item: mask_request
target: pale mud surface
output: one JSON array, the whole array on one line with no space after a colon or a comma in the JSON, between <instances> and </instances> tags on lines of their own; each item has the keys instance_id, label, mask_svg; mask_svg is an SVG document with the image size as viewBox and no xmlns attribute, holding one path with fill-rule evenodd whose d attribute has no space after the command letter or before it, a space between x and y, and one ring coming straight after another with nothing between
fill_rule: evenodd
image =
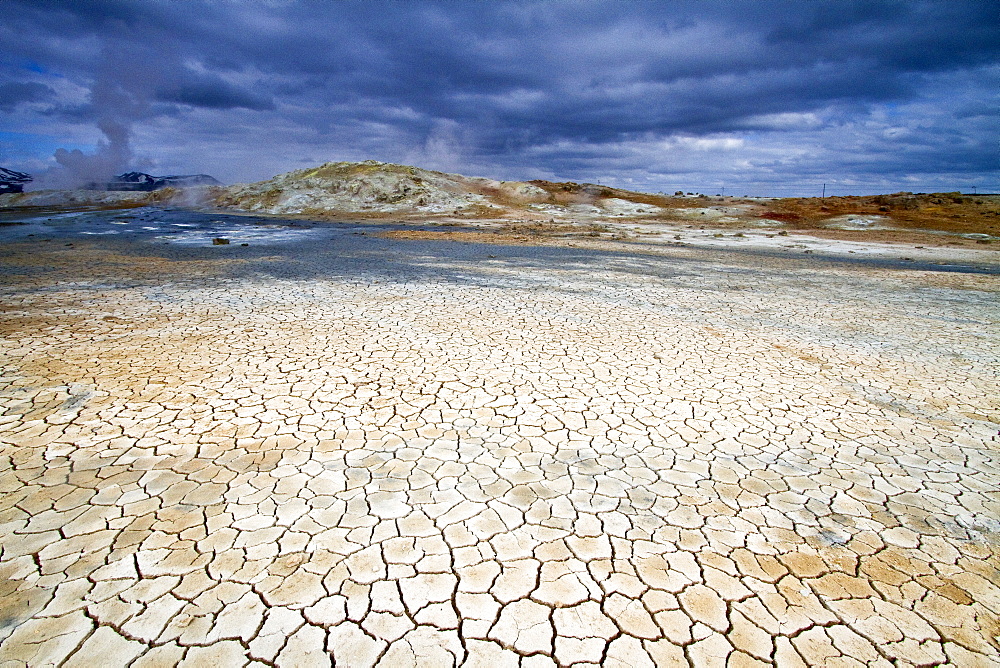
<instances>
[{"instance_id":1,"label":"pale mud surface","mask_svg":"<svg viewBox=\"0 0 1000 668\"><path fill-rule=\"evenodd\" d=\"M697 665L998 665L1000 627L999 280L996 264L933 266L689 248L548 248L380 239L357 228L277 229L240 245L212 246L206 221L163 241L155 212L142 236L82 235L112 224L6 229L0 254L0 665L387 666Z\"/></svg>"}]
</instances>

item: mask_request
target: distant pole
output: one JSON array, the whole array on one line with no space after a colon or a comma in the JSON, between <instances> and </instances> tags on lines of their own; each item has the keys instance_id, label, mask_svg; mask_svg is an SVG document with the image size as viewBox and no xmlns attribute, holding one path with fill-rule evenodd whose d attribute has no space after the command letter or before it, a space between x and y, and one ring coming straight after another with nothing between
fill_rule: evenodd
<instances>
[{"instance_id":1,"label":"distant pole","mask_svg":"<svg viewBox=\"0 0 1000 668\"><path fill-rule=\"evenodd\" d=\"M976 186L973 186L973 194L976 195L977 193Z\"/></svg>"},{"instance_id":2,"label":"distant pole","mask_svg":"<svg viewBox=\"0 0 1000 668\"><path fill-rule=\"evenodd\" d=\"M724 184L721 189L721 196L725 197L725 189Z\"/></svg>"},{"instance_id":3,"label":"distant pole","mask_svg":"<svg viewBox=\"0 0 1000 668\"><path fill-rule=\"evenodd\" d=\"M825 191L826 185L824 182L823 187L823 192L822 197L825 198Z\"/></svg>"}]
</instances>

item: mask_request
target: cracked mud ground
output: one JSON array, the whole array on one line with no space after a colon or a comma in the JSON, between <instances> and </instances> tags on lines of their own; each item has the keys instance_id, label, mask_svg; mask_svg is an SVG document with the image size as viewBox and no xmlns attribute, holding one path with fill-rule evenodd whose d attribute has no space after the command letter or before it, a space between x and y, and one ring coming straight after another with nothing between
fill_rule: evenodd
<instances>
[{"instance_id":1,"label":"cracked mud ground","mask_svg":"<svg viewBox=\"0 0 1000 668\"><path fill-rule=\"evenodd\" d=\"M438 244L436 256L413 254L420 271L395 279L376 269L296 278L256 269L281 265L282 257L195 262L122 255L97 245L47 251L39 244L4 252L0 398L0 665L507 666L998 665L1000 618L997 328L1000 317L997 277L731 257L710 259L607 255L588 262L524 262L495 247ZM472 249L449 259L447 248Z\"/></svg>"}]
</instances>

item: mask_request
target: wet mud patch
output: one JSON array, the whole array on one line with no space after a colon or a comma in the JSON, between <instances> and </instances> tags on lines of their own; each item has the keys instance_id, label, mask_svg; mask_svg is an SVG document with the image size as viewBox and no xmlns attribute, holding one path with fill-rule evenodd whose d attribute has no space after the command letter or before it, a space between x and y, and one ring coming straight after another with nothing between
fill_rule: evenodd
<instances>
[{"instance_id":1,"label":"wet mud patch","mask_svg":"<svg viewBox=\"0 0 1000 668\"><path fill-rule=\"evenodd\" d=\"M228 263L240 263L240 259L208 259L202 258L178 259L154 255L139 255L99 242L75 241L71 247L40 242L24 242L0 244L0 276L4 278L5 287L23 289L64 286L68 289L82 289L91 281L97 289L119 285L154 284L161 281L189 277L209 277L219 275Z\"/></svg>"}]
</instances>

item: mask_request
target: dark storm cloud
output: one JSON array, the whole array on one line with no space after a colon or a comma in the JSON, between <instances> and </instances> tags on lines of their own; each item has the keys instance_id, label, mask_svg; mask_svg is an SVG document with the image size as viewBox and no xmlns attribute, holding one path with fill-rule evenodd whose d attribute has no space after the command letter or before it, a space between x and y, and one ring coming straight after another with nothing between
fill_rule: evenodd
<instances>
[{"instance_id":1,"label":"dark storm cloud","mask_svg":"<svg viewBox=\"0 0 1000 668\"><path fill-rule=\"evenodd\" d=\"M259 111L266 110L273 110L275 106L272 100L264 96L234 86L217 77L209 76L181 83L175 87L158 90L156 96L159 101L174 102L192 106L216 109L227 109L242 108Z\"/></svg>"},{"instance_id":2,"label":"dark storm cloud","mask_svg":"<svg viewBox=\"0 0 1000 668\"><path fill-rule=\"evenodd\" d=\"M0 83L0 111L11 112L21 103L42 102L52 99L56 93L48 86L37 82L15 82Z\"/></svg>"},{"instance_id":3,"label":"dark storm cloud","mask_svg":"<svg viewBox=\"0 0 1000 668\"><path fill-rule=\"evenodd\" d=\"M610 173L691 171L685 166L642 167L664 142L699 173L724 170L741 140L775 151L809 144L816 158L786 167L797 171L850 169L907 170L933 146L943 170L997 170L982 159L994 145L996 94L988 92L1000 61L1000 20L992 2L913 1L721 2L264 2L74 1L7 2L0 31L0 65L8 78L22 80L41 96L60 79L86 91L86 100L52 100L68 122L113 123L131 133L178 118L186 142L225 143L227 156L273 154L273 159L254 162L260 169L290 167L295 154L428 160L507 175L530 168L571 178L586 178L601 168ZM748 168L777 169L779 163L763 156ZM858 146L862 156L840 158L844 144ZM32 75L24 63L40 63L47 74ZM136 147L148 155L167 150L165 145ZM266 177L246 170L222 177ZM698 162L709 153L716 156L716 166ZM881 157L896 153L895 164Z\"/></svg>"}]
</instances>

